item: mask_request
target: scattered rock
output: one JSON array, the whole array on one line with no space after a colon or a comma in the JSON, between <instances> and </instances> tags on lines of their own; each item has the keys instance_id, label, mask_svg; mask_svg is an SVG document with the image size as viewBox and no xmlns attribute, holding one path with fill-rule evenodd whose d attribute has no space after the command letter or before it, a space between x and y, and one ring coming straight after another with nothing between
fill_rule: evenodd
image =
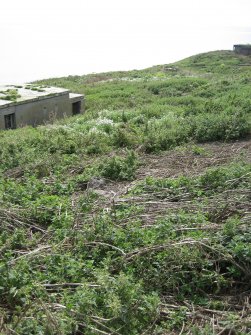
<instances>
[{"instance_id":1,"label":"scattered rock","mask_svg":"<svg viewBox=\"0 0 251 335\"><path fill-rule=\"evenodd\" d=\"M100 189L104 188L104 187L106 183L105 179L101 178L94 177L92 178L91 178L87 185L88 188L95 189Z\"/></svg>"}]
</instances>

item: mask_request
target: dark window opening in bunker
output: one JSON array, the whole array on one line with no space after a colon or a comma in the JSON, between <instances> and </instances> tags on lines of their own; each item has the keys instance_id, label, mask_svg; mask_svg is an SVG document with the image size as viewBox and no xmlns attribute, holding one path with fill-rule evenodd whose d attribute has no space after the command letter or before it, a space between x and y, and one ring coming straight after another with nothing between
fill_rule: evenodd
<instances>
[{"instance_id":1,"label":"dark window opening in bunker","mask_svg":"<svg viewBox=\"0 0 251 335\"><path fill-rule=\"evenodd\" d=\"M15 129L16 127L15 113L11 114L9 114L4 116L5 122L5 129Z\"/></svg>"},{"instance_id":2,"label":"dark window opening in bunker","mask_svg":"<svg viewBox=\"0 0 251 335\"><path fill-rule=\"evenodd\" d=\"M72 103L72 115L80 114L81 110L81 101L77 101L79 102Z\"/></svg>"}]
</instances>

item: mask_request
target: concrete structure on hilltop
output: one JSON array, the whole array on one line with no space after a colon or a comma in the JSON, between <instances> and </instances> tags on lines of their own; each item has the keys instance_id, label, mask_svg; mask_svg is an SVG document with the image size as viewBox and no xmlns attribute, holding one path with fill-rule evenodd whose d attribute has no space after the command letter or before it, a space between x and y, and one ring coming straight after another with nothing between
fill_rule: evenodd
<instances>
[{"instance_id":1,"label":"concrete structure on hilltop","mask_svg":"<svg viewBox=\"0 0 251 335\"><path fill-rule=\"evenodd\" d=\"M240 44L238 45L234 45L233 48L234 52L238 54L247 55L251 55L251 45L249 44Z\"/></svg>"},{"instance_id":2,"label":"concrete structure on hilltop","mask_svg":"<svg viewBox=\"0 0 251 335\"><path fill-rule=\"evenodd\" d=\"M80 94L76 94L70 93L67 89L45 86L47 85L25 84L23 85L10 85L0 86L0 129L12 129L28 125L35 126L51 122L56 119L78 114L83 113L84 111L84 96Z\"/></svg>"}]
</instances>

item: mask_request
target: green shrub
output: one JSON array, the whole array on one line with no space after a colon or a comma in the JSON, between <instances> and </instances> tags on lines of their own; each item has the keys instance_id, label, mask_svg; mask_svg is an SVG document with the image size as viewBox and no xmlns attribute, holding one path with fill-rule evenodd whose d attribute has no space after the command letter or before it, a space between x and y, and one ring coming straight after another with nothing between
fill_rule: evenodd
<instances>
[{"instance_id":1,"label":"green shrub","mask_svg":"<svg viewBox=\"0 0 251 335\"><path fill-rule=\"evenodd\" d=\"M232 115L227 113L211 114L204 114L198 115L188 119L187 121L190 128L190 136L194 139L199 142L213 141L222 140L232 140L246 137L250 132L250 126L245 115L237 113Z\"/></svg>"},{"instance_id":2,"label":"green shrub","mask_svg":"<svg viewBox=\"0 0 251 335\"><path fill-rule=\"evenodd\" d=\"M154 120L149 122L145 130L144 139L144 147L146 152L156 152L173 148L176 146L180 145L189 140L189 129L183 124L183 120L179 118L175 118L171 114L169 118L168 115L158 120Z\"/></svg>"},{"instance_id":3,"label":"green shrub","mask_svg":"<svg viewBox=\"0 0 251 335\"><path fill-rule=\"evenodd\" d=\"M68 203L68 199L55 195L42 195L36 199L32 204L31 211L31 217L36 220L36 222L47 226L53 223L57 223L62 224L67 216Z\"/></svg>"},{"instance_id":4,"label":"green shrub","mask_svg":"<svg viewBox=\"0 0 251 335\"><path fill-rule=\"evenodd\" d=\"M126 157L114 156L110 158L107 158L100 166L100 172L103 177L113 180L130 180L134 179L136 171L137 165L137 158L134 152L132 151L128 151Z\"/></svg>"}]
</instances>

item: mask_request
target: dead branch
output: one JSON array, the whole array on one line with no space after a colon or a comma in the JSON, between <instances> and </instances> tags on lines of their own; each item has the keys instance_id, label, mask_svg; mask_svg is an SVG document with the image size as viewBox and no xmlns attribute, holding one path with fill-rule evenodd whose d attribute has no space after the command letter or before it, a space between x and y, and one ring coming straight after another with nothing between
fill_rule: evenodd
<instances>
[{"instance_id":1,"label":"dead branch","mask_svg":"<svg viewBox=\"0 0 251 335\"><path fill-rule=\"evenodd\" d=\"M120 252L123 256L126 256L126 253L121 249L113 245L103 242L98 241L95 241L91 242L86 242L85 245L87 246L91 246L93 245L100 246L98 245L103 246L109 247L115 250Z\"/></svg>"},{"instance_id":2,"label":"dead branch","mask_svg":"<svg viewBox=\"0 0 251 335\"><path fill-rule=\"evenodd\" d=\"M15 264L18 260L28 257L30 257L34 255L36 255L43 252L47 250L50 250L52 247L48 245L45 245L31 251L27 252L24 254L9 261L10 262L5 263L5 265L1 265L1 267L0 268L7 265L11 265Z\"/></svg>"},{"instance_id":3,"label":"dead branch","mask_svg":"<svg viewBox=\"0 0 251 335\"><path fill-rule=\"evenodd\" d=\"M185 240L173 243L170 242L170 243L162 245L156 245L139 249L126 254L125 256L125 260L128 261L129 261L136 257L141 256L147 253L152 252L160 251L177 246L188 245L200 244L200 242L195 240L189 239L187 239Z\"/></svg>"},{"instance_id":4,"label":"dead branch","mask_svg":"<svg viewBox=\"0 0 251 335\"><path fill-rule=\"evenodd\" d=\"M101 285L86 283L58 283L54 284L50 283L45 283L47 284L41 284L41 286L45 287L47 289L64 288L75 288L81 286L87 286L91 288L96 288L101 287Z\"/></svg>"}]
</instances>

